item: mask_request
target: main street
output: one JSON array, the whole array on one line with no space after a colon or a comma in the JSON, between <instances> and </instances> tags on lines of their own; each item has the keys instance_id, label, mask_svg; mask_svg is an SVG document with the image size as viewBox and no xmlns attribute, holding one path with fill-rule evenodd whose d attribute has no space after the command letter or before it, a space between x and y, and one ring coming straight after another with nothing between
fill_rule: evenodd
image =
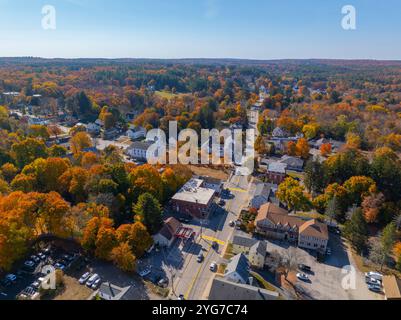
<instances>
[{"instance_id":1,"label":"main street","mask_svg":"<svg viewBox=\"0 0 401 320\"><path fill-rule=\"evenodd\" d=\"M234 176L224 185L226 189L230 190L231 195L230 199L226 199L226 203L225 210L221 210L210 217L209 222L202 226L201 230L199 230L199 236L191 251L185 260L183 268L173 284L174 288L173 292L177 295L183 294L186 300L198 300L205 299L211 282L216 274L209 269L211 263L215 262L218 264L224 260L222 257L224 253L226 246L231 239L235 229L229 226L229 222L237 220L242 209L247 206L249 199L248 191L249 187L248 177ZM201 264L197 262L197 256L201 251L204 255L204 260ZM211 245L214 240L219 244L218 249L214 250Z\"/></svg>"}]
</instances>

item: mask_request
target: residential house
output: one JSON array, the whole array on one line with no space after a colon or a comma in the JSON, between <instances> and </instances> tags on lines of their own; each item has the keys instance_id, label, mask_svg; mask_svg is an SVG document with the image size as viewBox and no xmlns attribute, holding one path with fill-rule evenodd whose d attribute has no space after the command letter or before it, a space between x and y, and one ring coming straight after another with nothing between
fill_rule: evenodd
<instances>
[{"instance_id":1,"label":"residential house","mask_svg":"<svg viewBox=\"0 0 401 320\"><path fill-rule=\"evenodd\" d=\"M170 217L165 221L163 226L159 233L154 236L153 235L154 243L156 244L163 247L170 247L174 241L176 237L177 232L182 228L182 224L176 219L174 217Z\"/></svg>"},{"instance_id":2,"label":"residential house","mask_svg":"<svg viewBox=\"0 0 401 320\"><path fill-rule=\"evenodd\" d=\"M138 142L133 142L130 146L126 151L126 154L130 156L131 158L144 161L147 160L147 153L148 149L155 143L148 141L140 141L142 142L136 141Z\"/></svg>"},{"instance_id":3,"label":"residential house","mask_svg":"<svg viewBox=\"0 0 401 320\"><path fill-rule=\"evenodd\" d=\"M286 240L296 242L298 238L299 228L304 222L300 219L294 216L289 216L288 211L275 205L271 203L267 203L262 205L255 220L256 232L269 238L281 240Z\"/></svg>"},{"instance_id":4,"label":"residential house","mask_svg":"<svg viewBox=\"0 0 401 320\"><path fill-rule=\"evenodd\" d=\"M298 246L302 248L318 251L325 253L326 251L329 239L328 228L326 224L321 223L316 220L310 220L301 225L299 229L299 235Z\"/></svg>"},{"instance_id":5,"label":"residential house","mask_svg":"<svg viewBox=\"0 0 401 320\"><path fill-rule=\"evenodd\" d=\"M286 169L289 170L298 172L302 172L303 170L304 164L304 160L300 159L301 158L285 155L278 161L287 165Z\"/></svg>"},{"instance_id":6,"label":"residential house","mask_svg":"<svg viewBox=\"0 0 401 320\"><path fill-rule=\"evenodd\" d=\"M238 254L232 258L225 269L224 278L225 279L232 282L237 283L247 284L249 282L250 274L249 272L250 268L250 264L248 260L244 254Z\"/></svg>"},{"instance_id":7,"label":"residential house","mask_svg":"<svg viewBox=\"0 0 401 320\"><path fill-rule=\"evenodd\" d=\"M255 185L253 191L251 195L251 199L249 205L250 209L251 208L259 209L261 205L262 205L268 202L271 194L271 184L268 184L260 182Z\"/></svg>"},{"instance_id":8,"label":"residential house","mask_svg":"<svg viewBox=\"0 0 401 320\"><path fill-rule=\"evenodd\" d=\"M311 140L310 143L309 143L311 147L319 150L322 145L325 144L329 144L332 146L332 150L335 151L336 151L342 147L345 143L340 141L334 140L333 139L321 138L322 139L315 140Z\"/></svg>"},{"instance_id":9,"label":"residential house","mask_svg":"<svg viewBox=\"0 0 401 320\"><path fill-rule=\"evenodd\" d=\"M252 238L247 235L237 235L233 237L232 246L232 252L235 254L243 254L247 256L250 263L253 266L262 270L265 264L267 250L267 245L265 241L260 241L256 239Z\"/></svg>"},{"instance_id":10,"label":"residential house","mask_svg":"<svg viewBox=\"0 0 401 320\"><path fill-rule=\"evenodd\" d=\"M400 301L401 299L401 279L398 278L394 276L384 276L383 279L383 287L386 300L395 300Z\"/></svg>"},{"instance_id":11,"label":"residential house","mask_svg":"<svg viewBox=\"0 0 401 320\"><path fill-rule=\"evenodd\" d=\"M205 187L204 180L198 179L192 179L184 185L173 197L171 201L171 205L174 210L182 214L189 215L195 218L200 219L207 219L212 209L213 201L217 192L213 189Z\"/></svg>"},{"instance_id":12,"label":"residential house","mask_svg":"<svg viewBox=\"0 0 401 320\"><path fill-rule=\"evenodd\" d=\"M147 133L146 129L142 127L138 126L132 126L126 133L126 134L131 140L135 140L143 138L145 138Z\"/></svg>"},{"instance_id":13,"label":"residential house","mask_svg":"<svg viewBox=\"0 0 401 320\"><path fill-rule=\"evenodd\" d=\"M130 289L132 287L128 287L122 288L107 282L105 282L100 285L99 289L96 294L100 299L104 300L113 301L120 300L124 300L124 297Z\"/></svg>"},{"instance_id":14,"label":"residential house","mask_svg":"<svg viewBox=\"0 0 401 320\"><path fill-rule=\"evenodd\" d=\"M274 184L280 185L286 178L287 174L287 165L288 164L277 161L275 162L271 162L268 167L267 172L267 177L270 182Z\"/></svg>"},{"instance_id":15,"label":"residential house","mask_svg":"<svg viewBox=\"0 0 401 320\"><path fill-rule=\"evenodd\" d=\"M252 266L257 268L259 269L263 269L265 265L267 250L267 243L264 241L259 241L256 243L250 248L248 256L249 261Z\"/></svg>"},{"instance_id":16,"label":"residential house","mask_svg":"<svg viewBox=\"0 0 401 320\"><path fill-rule=\"evenodd\" d=\"M272 135L272 137L277 138L285 138L289 137L288 133L283 129L279 127L277 127L273 130Z\"/></svg>"},{"instance_id":17,"label":"residential house","mask_svg":"<svg viewBox=\"0 0 401 320\"><path fill-rule=\"evenodd\" d=\"M98 124L94 123L89 123L86 127L87 132L90 134L99 134L101 130L101 128Z\"/></svg>"},{"instance_id":18,"label":"residential house","mask_svg":"<svg viewBox=\"0 0 401 320\"><path fill-rule=\"evenodd\" d=\"M104 130L102 135L103 139L108 140L112 140L116 139L119 135L119 131L115 128L110 128L112 129Z\"/></svg>"},{"instance_id":19,"label":"residential house","mask_svg":"<svg viewBox=\"0 0 401 320\"><path fill-rule=\"evenodd\" d=\"M284 240L296 243L300 247L325 253L326 251L329 239L329 235L327 225L317 221L318 220L309 220L307 221L296 216L289 215L288 211L277 206L271 203L267 203L260 208L255 221L256 232L269 238Z\"/></svg>"},{"instance_id":20,"label":"residential house","mask_svg":"<svg viewBox=\"0 0 401 320\"><path fill-rule=\"evenodd\" d=\"M103 127L104 126L104 122L102 120L98 119L95 121L95 124L99 125L97 126Z\"/></svg>"},{"instance_id":21,"label":"residential house","mask_svg":"<svg viewBox=\"0 0 401 320\"><path fill-rule=\"evenodd\" d=\"M235 283L220 277L215 277L211 286L210 293L209 291L208 299L214 301L246 301L261 300L263 301L276 300L279 298L279 294L275 292L253 286L247 284Z\"/></svg>"}]
</instances>

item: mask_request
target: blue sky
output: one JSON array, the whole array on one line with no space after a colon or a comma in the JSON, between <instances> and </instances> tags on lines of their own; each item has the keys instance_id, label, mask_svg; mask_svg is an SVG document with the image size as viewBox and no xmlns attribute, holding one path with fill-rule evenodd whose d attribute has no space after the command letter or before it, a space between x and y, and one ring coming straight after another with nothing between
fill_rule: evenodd
<instances>
[{"instance_id":1,"label":"blue sky","mask_svg":"<svg viewBox=\"0 0 401 320\"><path fill-rule=\"evenodd\" d=\"M145 58L246 58L253 59L317 58L375 59L401 59L401 1L397 0L261 0L0 0L0 56L83 57L94 57L115 58L122 57ZM341 8L349 3L357 9L357 30L346 31L341 28L342 15ZM41 24L43 5L52 5L56 8L57 30L43 30Z\"/></svg>"}]
</instances>

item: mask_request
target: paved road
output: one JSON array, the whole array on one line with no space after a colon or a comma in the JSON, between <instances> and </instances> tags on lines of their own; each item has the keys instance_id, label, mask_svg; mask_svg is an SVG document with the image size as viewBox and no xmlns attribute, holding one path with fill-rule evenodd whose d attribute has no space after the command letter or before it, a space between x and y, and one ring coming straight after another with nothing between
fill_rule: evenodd
<instances>
[{"instance_id":1,"label":"paved road","mask_svg":"<svg viewBox=\"0 0 401 320\"><path fill-rule=\"evenodd\" d=\"M248 182L246 177L239 177L235 176L224 186L229 189L234 197L227 200L224 213L218 213L212 217L209 224L202 227L202 237L199 237L196 243L192 245L191 252L186 258L183 267L174 283L174 291L176 295L183 294L187 300L200 300L205 299L205 295L212 280L215 274L208 269L212 262L218 263L222 261L222 256L225 250L226 245L233 235L234 229L229 226L229 221L238 219L241 209L246 207L249 200L248 189ZM200 264L196 261L197 256L202 250L204 253L204 262ZM217 250L211 248L212 241L216 241L220 244Z\"/></svg>"}]
</instances>

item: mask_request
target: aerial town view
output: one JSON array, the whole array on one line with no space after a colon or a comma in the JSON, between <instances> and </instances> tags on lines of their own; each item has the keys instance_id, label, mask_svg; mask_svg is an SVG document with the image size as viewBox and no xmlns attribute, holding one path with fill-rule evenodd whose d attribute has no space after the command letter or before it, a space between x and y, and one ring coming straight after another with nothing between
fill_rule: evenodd
<instances>
[{"instance_id":1,"label":"aerial town view","mask_svg":"<svg viewBox=\"0 0 401 320\"><path fill-rule=\"evenodd\" d=\"M302 1L150 0L0 1L0 302L29 300L46 301L130 300L157 301L163 314L162 301L185 305L191 301L261 301L265 304L291 300L401 300L401 41L401 2L390 0L382 4L371 1Z\"/></svg>"}]
</instances>

